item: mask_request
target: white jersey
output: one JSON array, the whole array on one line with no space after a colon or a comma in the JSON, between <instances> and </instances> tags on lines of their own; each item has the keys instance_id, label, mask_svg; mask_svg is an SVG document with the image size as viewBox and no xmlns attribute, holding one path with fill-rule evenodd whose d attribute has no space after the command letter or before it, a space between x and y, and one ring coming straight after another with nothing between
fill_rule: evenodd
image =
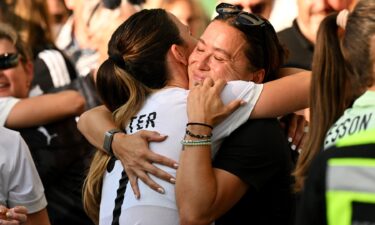
<instances>
[{"instance_id":1,"label":"white jersey","mask_svg":"<svg viewBox=\"0 0 375 225\"><path fill-rule=\"evenodd\" d=\"M10 208L19 205L25 206L28 210L28 214L37 212L43 209L48 205L44 193L44 189L28 148L26 144L18 132L7 129L0 126L0 204L4 205Z\"/></svg>"},{"instance_id":2,"label":"white jersey","mask_svg":"<svg viewBox=\"0 0 375 225\"><path fill-rule=\"evenodd\" d=\"M184 138L187 120L187 102L188 90L177 88L167 88L153 94L148 98L143 107L131 120L126 129L126 133L131 134L141 130L156 131L169 137L164 141L159 143L154 142L150 144L150 149L156 153L166 156L178 162L182 148L181 141ZM178 215L175 197L175 186L154 176L149 174L150 177L165 189L165 194L160 194L154 191L141 181L138 180L141 195L141 199L136 199L129 183L127 185L120 218L120 224L134 224L141 221L146 225L145 216L150 224L178 224ZM247 121L262 91L263 85L250 82L240 81L230 81L225 87L221 95L224 105L236 99L244 99L247 103L232 114L225 120L216 126L213 131L212 144L212 151L214 155L220 146L221 141L238 127ZM100 224L111 224L113 217L112 215L115 203L116 194L123 169L121 162L117 160L113 170L105 175L103 183L100 211ZM155 164L158 167L175 177L177 173L175 169L161 165ZM171 217L167 216L161 218L160 212L164 215L173 214ZM148 208L150 212L145 213ZM161 212L165 209L165 213Z\"/></svg>"},{"instance_id":3,"label":"white jersey","mask_svg":"<svg viewBox=\"0 0 375 225\"><path fill-rule=\"evenodd\" d=\"M12 97L0 97L0 126L4 126L8 117L10 113L10 112L14 106L20 99L19 99Z\"/></svg>"}]
</instances>

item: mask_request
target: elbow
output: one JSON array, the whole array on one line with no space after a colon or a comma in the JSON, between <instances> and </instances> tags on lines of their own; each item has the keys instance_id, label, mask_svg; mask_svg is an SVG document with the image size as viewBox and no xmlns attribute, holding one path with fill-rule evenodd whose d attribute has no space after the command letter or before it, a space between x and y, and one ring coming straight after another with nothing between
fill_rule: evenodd
<instances>
[{"instance_id":1,"label":"elbow","mask_svg":"<svg viewBox=\"0 0 375 225\"><path fill-rule=\"evenodd\" d=\"M72 114L78 116L82 114L85 110L85 106L86 102L83 96L77 92L72 92L72 99L73 99L71 103L72 110Z\"/></svg>"},{"instance_id":2,"label":"elbow","mask_svg":"<svg viewBox=\"0 0 375 225\"><path fill-rule=\"evenodd\" d=\"M82 113L84 114L81 114L77 122L77 126L78 130L82 133L84 133L85 129L85 125L86 117L87 117L86 113Z\"/></svg>"}]
</instances>

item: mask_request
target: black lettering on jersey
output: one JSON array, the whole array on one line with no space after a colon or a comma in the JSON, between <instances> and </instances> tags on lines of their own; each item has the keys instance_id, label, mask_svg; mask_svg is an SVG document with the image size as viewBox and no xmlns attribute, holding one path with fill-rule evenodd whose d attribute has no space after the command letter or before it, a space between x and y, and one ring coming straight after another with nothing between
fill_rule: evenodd
<instances>
[{"instance_id":1,"label":"black lettering on jersey","mask_svg":"<svg viewBox=\"0 0 375 225\"><path fill-rule=\"evenodd\" d=\"M350 126L349 130L349 134L351 135L355 133L358 129L358 125L360 117L358 116L356 116L353 120Z\"/></svg>"},{"instance_id":2,"label":"black lettering on jersey","mask_svg":"<svg viewBox=\"0 0 375 225\"><path fill-rule=\"evenodd\" d=\"M326 146L327 144L336 142L336 140L341 138L347 135L347 134L351 135L360 131L367 130L372 117L373 112L368 114L366 114L352 118L347 118L346 120L339 124L334 124L331 129L327 132L327 137L325 142Z\"/></svg>"},{"instance_id":3,"label":"black lettering on jersey","mask_svg":"<svg viewBox=\"0 0 375 225\"><path fill-rule=\"evenodd\" d=\"M142 119L147 115L144 114L142 115L140 115L137 121L137 130L143 129L144 128L140 125L143 125L144 120Z\"/></svg>"},{"instance_id":4,"label":"black lettering on jersey","mask_svg":"<svg viewBox=\"0 0 375 225\"><path fill-rule=\"evenodd\" d=\"M130 133L133 133L133 121L138 117L132 117L129 125Z\"/></svg>"},{"instance_id":5,"label":"black lettering on jersey","mask_svg":"<svg viewBox=\"0 0 375 225\"><path fill-rule=\"evenodd\" d=\"M349 118L347 119L342 123L339 125L339 129L340 127L341 129L340 131L342 132L339 132L338 138L340 138L344 137L347 131L347 126L346 126L349 122L350 124L351 119Z\"/></svg>"},{"instance_id":6,"label":"black lettering on jersey","mask_svg":"<svg viewBox=\"0 0 375 225\"><path fill-rule=\"evenodd\" d=\"M367 115L366 114L364 115L360 124L359 130L360 128L361 132L363 130L367 130L368 128L368 126L372 116L372 113L371 113ZM368 119L367 117L368 115Z\"/></svg>"},{"instance_id":7,"label":"black lettering on jersey","mask_svg":"<svg viewBox=\"0 0 375 225\"><path fill-rule=\"evenodd\" d=\"M132 116L131 121L129 124L130 133L133 133L133 129L137 130L136 131L147 128L151 127L155 127L156 113L157 112L151 112L153 113L138 115L140 116L133 117Z\"/></svg>"},{"instance_id":8,"label":"black lettering on jersey","mask_svg":"<svg viewBox=\"0 0 375 225\"><path fill-rule=\"evenodd\" d=\"M149 114L147 118L146 124L146 128L148 128L151 123L151 125L154 129L155 126L156 112L153 112Z\"/></svg>"}]
</instances>

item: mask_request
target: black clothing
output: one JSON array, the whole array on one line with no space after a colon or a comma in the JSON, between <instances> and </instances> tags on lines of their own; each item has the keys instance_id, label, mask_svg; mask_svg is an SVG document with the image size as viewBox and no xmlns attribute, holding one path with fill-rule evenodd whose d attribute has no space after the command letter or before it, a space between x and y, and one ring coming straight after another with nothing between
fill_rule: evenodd
<instances>
[{"instance_id":1,"label":"black clothing","mask_svg":"<svg viewBox=\"0 0 375 225\"><path fill-rule=\"evenodd\" d=\"M375 160L375 144L368 144L364 145L350 146L338 148L334 146L319 154L315 160L313 161L309 171L299 203L299 207L297 208L296 225L327 225L326 194L326 184L329 160L340 158L358 158ZM353 201L353 208L351 216L352 222L347 224L374 224L375 222L374 214L375 204L366 204L365 206L361 206L361 210L355 210L355 205ZM359 218L366 218L366 221L354 221ZM349 179L349 177L343 177L343 179ZM345 207L343 207L342 213L344 213ZM369 212L365 209L370 210Z\"/></svg>"},{"instance_id":2,"label":"black clothing","mask_svg":"<svg viewBox=\"0 0 375 225\"><path fill-rule=\"evenodd\" d=\"M73 64L63 52L57 48L51 47L52 48L47 48L37 52L37 54L33 62L34 64L34 77L32 82L32 86L39 86L43 92L48 92L55 88L57 88L69 84L70 82L78 77L76 70ZM44 57L41 56L44 55Z\"/></svg>"},{"instance_id":3,"label":"black clothing","mask_svg":"<svg viewBox=\"0 0 375 225\"><path fill-rule=\"evenodd\" d=\"M292 216L293 198L291 190L292 181L291 176L291 152L279 123L276 119L262 119L260 120L251 120L247 122L226 138L216 156L213 163L214 167L227 171L237 176L242 180L249 185L248 191L236 205L220 218L216 221L216 225L231 224L241 224L274 225L289 224L292 220Z\"/></svg>"},{"instance_id":4,"label":"black clothing","mask_svg":"<svg viewBox=\"0 0 375 225\"><path fill-rule=\"evenodd\" d=\"M44 187L48 204L47 209L49 216L52 225L64 225L68 224L91 225L93 224L83 210L82 197L82 186L94 152L94 148L90 145L77 129L77 125L74 118L70 118L43 126L21 129L19 131L28 145Z\"/></svg>"},{"instance_id":5,"label":"black clothing","mask_svg":"<svg viewBox=\"0 0 375 225\"><path fill-rule=\"evenodd\" d=\"M277 34L280 41L287 49L289 53L288 58L284 66L287 67L295 67L304 69L311 70L311 67L314 49L314 44L307 40L301 32L295 19L292 26L292 27L284 29Z\"/></svg>"}]
</instances>

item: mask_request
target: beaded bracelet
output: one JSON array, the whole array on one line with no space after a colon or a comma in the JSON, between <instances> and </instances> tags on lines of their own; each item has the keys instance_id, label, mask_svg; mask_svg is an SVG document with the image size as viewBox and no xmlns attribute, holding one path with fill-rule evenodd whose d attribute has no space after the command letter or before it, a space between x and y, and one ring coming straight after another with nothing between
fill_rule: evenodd
<instances>
[{"instance_id":1,"label":"beaded bracelet","mask_svg":"<svg viewBox=\"0 0 375 225\"><path fill-rule=\"evenodd\" d=\"M196 125L205 126L210 128L213 129L213 126L209 125L210 124L200 123L194 122L190 122L185 125L187 126L192 125Z\"/></svg>"},{"instance_id":2,"label":"beaded bracelet","mask_svg":"<svg viewBox=\"0 0 375 225\"><path fill-rule=\"evenodd\" d=\"M193 133L187 129L186 130L186 135L188 135L188 136L200 139L208 139L212 137L212 133L208 134L209 135L205 135L195 134Z\"/></svg>"},{"instance_id":3,"label":"beaded bracelet","mask_svg":"<svg viewBox=\"0 0 375 225\"><path fill-rule=\"evenodd\" d=\"M211 139L195 140L185 140L185 139L181 141L181 144L184 146L200 146L211 145Z\"/></svg>"}]
</instances>

